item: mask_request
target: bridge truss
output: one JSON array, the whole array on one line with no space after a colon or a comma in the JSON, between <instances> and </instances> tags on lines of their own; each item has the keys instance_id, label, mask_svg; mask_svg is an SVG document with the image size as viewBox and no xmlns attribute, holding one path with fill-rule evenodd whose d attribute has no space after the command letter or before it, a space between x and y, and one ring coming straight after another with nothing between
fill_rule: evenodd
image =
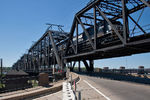
<instances>
[{"instance_id":1,"label":"bridge truss","mask_svg":"<svg viewBox=\"0 0 150 100\"><path fill-rule=\"evenodd\" d=\"M134 54L150 52L150 24L146 25L142 25L140 22L140 19L145 9L149 9L150 5L150 0L92 0L87 6L80 10L74 17L73 23L69 34L61 30L57 31L47 30L43 36L29 49L28 54L24 54L14 65L13 68L17 68L25 70L27 72L34 72L49 71L53 69L59 69L63 70L67 66L73 69L76 62L79 62L79 71L80 69L80 61L83 61L88 72L89 71L93 71L94 66L93 65L93 60L98 59L110 58L115 57L125 56ZM89 59L89 63L87 62ZM145 12L148 13L150 12Z\"/></svg>"}]
</instances>

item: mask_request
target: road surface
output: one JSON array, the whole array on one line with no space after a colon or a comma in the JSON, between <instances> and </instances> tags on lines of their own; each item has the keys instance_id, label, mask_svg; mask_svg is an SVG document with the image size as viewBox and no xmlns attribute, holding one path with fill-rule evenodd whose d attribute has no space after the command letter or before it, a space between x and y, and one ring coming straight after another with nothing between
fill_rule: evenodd
<instances>
[{"instance_id":1,"label":"road surface","mask_svg":"<svg viewBox=\"0 0 150 100\"><path fill-rule=\"evenodd\" d=\"M88 85L89 85L89 87L97 92L97 94L102 95L100 96L104 97L98 100L105 100L103 99L108 100L150 100L150 86L148 85L133 83L128 82L120 81L105 79L97 77L88 76L82 75L80 75L81 79L80 83L83 82ZM80 90L80 88L77 89ZM95 93L94 95L96 95Z\"/></svg>"},{"instance_id":2,"label":"road surface","mask_svg":"<svg viewBox=\"0 0 150 100\"><path fill-rule=\"evenodd\" d=\"M81 100L150 100L150 85L146 85L142 84L128 82L120 81L113 80L100 78L99 77L95 77L83 75L79 75L80 77L80 79L78 83L77 84L77 90L76 94L78 99L78 91L81 91ZM62 100L63 96L63 92L61 91L60 91L53 94L46 95L39 98L33 99L34 100Z\"/></svg>"}]
</instances>

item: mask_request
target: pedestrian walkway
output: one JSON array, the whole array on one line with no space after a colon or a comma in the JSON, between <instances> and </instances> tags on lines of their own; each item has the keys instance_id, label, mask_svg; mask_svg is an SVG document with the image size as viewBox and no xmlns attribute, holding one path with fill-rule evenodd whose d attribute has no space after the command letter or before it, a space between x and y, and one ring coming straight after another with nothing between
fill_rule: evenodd
<instances>
[{"instance_id":1,"label":"pedestrian walkway","mask_svg":"<svg viewBox=\"0 0 150 100\"><path fill-rule=\"evenodd\" d=\"M62 96L63 98L62 93L63 95L62 91L60 91L58 92L44 96L40 97L41 98L32 99L35 100L62 100Z\"/></svg>"},{"instance_id":2,"label":"pedestrian walkway","mask_svg":"<svg viewBox=\"0 0 150 100\"><path fill-rule=\"evenodd\" d=\"M81 100L106 100L103 96L98 93L92 88L87 84L83 81L88 79L84 79L86 78L82 76L83 75L78 76L80 77L80 80L77 84L77 90L76 95L78 99L78 91L82 92L81 93Z\"/></svg>"}]
</instances>

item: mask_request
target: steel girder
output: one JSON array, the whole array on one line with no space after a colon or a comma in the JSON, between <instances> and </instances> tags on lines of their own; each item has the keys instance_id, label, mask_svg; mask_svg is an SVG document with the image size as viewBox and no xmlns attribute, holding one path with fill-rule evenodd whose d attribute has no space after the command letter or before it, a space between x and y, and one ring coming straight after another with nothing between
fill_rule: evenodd
<instances>
[{"instance_id":1,"label":"steel girder","mask_svg":"<svg viewBox=\"0 0 150 100\"><path fill-rule=\"evenodd\" d=\"M82 9L77 13L75 15L72 26L70 31L70 35L68 40L64 58L65 59L69 62L72 61L82 61L86 64L85 60L101 59L106 58L116 57L146 52L150 52L148 49L150 46L146 44L149 44L148 40L149 41L150 40L148 31L145 30L131 15L135 13L135 12L139 12L142 8L143 9L150 6L150 1L148 0L92 0L92 2L88 3L88 5ZM118 38L117 42L111 41L115 43L109 43L107 46L101 45L101 39L97 37L98 32L97 31L98 23L101 23L104 19L112 28ZM139 35L134 37L130 37L130 34L129 21L130 19L141 32L142 33ZM80 25L83 32L87 38L86 42L80 43L79 42L79 36L81 32L81 30L79 33L79 25ZM123 27L122 33L119 32L116 28L112 22L113 21L119 21L122 23ZM90 27L94 27L93 29L93 33L94 33L93 37L90 37L90 32L86 31L88 30L86 29ZM138 42L136 41L143 41L144 37L141 36L144 33L148 41L142 42L138 43L140 44L136 44ZM127 51L123 53L125 54L114 54L117 52L112 53L113 49L119 52L123 52L122 50ZM81 52L83 48L89 48L89 50ZM76 42L72 43L73 38L76 38ZM75 47L75 50L73 50L72 45L76 46ZM142 48L145 44L147 47ZM88 43L88 46L83 46ZM137 45L131 45L132 43ZM145 49L143 50L139 49L141 48ZM135 50L139 50L136 53ZM137 39L137 37L141 37L142 37ZM133 46L132 50L131 48ZM89 71L88 67L87 68Z\"/></svg>"},{"instance_id":2,"label":"steel girder","mask_svg":"<svg viewBox=\"0 0 150 100\"><path fill-rule=\"evenodd\" d=\"M86 63L86 60L89 60L91 62L95 59L99 59L115 57L123 56L140 53L149 52L150 52L150 35L149 35L147 30L143 28L147 26L142 27L132 16L135 12L139 12L142 8L143 9L150 6L150 1L148 0L96 0L92 0L87 6L82 9L77 13L75 15L69 35L69 37L67 33L63 32L51 31L47 30L43 36L35 43L31 47L28 51L28 53L22 56L20 60L16 61L18 62L14 64L14 67L28 71L35 71L44 70L52 67L58 65L62 67L63 65L64 67L64 62L70 62L69 66L73 68L75 66L75 62L72 66L72 61L79 61L83 61L87 67L88 70L93 70L92 67L90 69ZM104 37L106 36L99 37L98 34L98 24L103 22L104 21L109 24L112 29L114 35L112 36ZM137 28L134 28L134 30L138 28L142 34L140 34L131 37L129 24L130 26L129 20L130 20L134 23ZM123 27L123 28L120 32L113 23L115 21L120 21ZM86 41L80 41L81 29L87 38ZM93 36L92 38L90 34L91 32L87 29L91 27L92 27ZM105 40L109 41L110 42L103 43ZM91 66L93 65L90 62ZM135 32L133 31L133 33L137 33ZM72 40L75 39L76 41ZM58 33L63 33L61 34Z\"/></svg>"},{"instance_id":3,"label":"steel girder","mask_svg":"<svg viewBox=\"0 0 150 100\"><path fill-rule=\"evenodd\" d=\"M97 22L101 21L102 20L106 20L113 29L119 38L121 40L122 44L126 45L127 39L129 36L129 31L128 18L132 18L131 19L144 33L146 33L130 15L130 14L135 12L147 6L144 2L146 2L148 5L150 1L144 1L143 3L143 0L139 1L141 0L118 0L114 1L108 0L94 0L84 8L78 12L75 16L70 33L70 36L67 44L66 53L69 51L68 49L71 44L70 40L74 39L73 38L73 35L75 31L75 27L76 29L76 33L78 33L79 35L78 29L78 25L80 24L83 30L88 38L89 41L93 49L96 48L96 26ZM94 44L88 33L85 27L89 25L84 23L81 19L82 17L91 20L89 19L93 19L94 24L91 26L94 26ZM111 20L118 20L116 19L121 19L123 23L123 36L119 33L117 29L115 29L115 28L111 22ZM96 17L103 17L103 19L100 19ZM91 9L95 9L94 11L90 11ZM76 36L77 42L78 40L78 36ZM76 45L76 49L77 49L78 45ZM114 11L115 15L111 15L113 14ZM77 50L75 50L76 51L77 53ZM131 6L132 5L134 6ZM88 13L90 14L87 14Z\"/></svg>"},{"instance_id":4,"label":"steel girder","mask_svg":"<svg viewBox=\"0 0 150 100\"><path fill-rule=\"evenodd\" d=\"M48 71L46 72L51 72L54 67L62 70L64 65L62 62L61 57L62 59L61 54L64 52L65 42L68 38L68 33L64 32L48 30L45 33L38 41L34 43L28 51L28 53L23 55L13 66L13 68L20 70L23 70L27 72L36 72L36 73L41 72Z\"/></svg>"}]
</instances>

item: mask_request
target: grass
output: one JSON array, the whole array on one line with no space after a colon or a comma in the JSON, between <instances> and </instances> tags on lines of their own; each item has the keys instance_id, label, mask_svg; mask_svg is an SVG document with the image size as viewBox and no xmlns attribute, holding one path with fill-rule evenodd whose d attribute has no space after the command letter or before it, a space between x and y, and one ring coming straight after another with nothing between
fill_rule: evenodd
<instances>
[{"instance_id":1,"label":"grass","mask_svg":"<svg viewBox=\"0 0 150 100\"><path fill-rule=\"evenodd\" d=\"M6 85L1 83L2 78L6 77L5 76L4 74L1 75L0 73L0 88L6 87L4 86Z\"/></svg>"},{"instance_id":2,"label":"grass","mask_svg":"<svg viewBox=\"0 0 150 100\"><path fill-rule=\"evenodd\" d=\"M33 87L39 86L38 85L38 81L36 80L29 80L28 83L31 83Z\"/></svg>"},{"instance_id":3,"label":"grass","mask_svg":"<svg viewBox=\"0 0 150 100\"><path fill-rule=\"evenodd\" d=\"M5 86L5 84L1 84L0 82L0 88L4 88Z\"/></svg>"}]
</instances>

